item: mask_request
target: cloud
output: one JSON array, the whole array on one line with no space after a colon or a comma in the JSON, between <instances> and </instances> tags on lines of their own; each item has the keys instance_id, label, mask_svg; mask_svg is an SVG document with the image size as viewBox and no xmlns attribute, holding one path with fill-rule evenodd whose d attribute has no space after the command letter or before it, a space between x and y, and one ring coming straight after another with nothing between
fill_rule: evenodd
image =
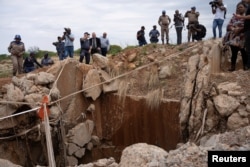
<instances>
[{"instance_id":1,"label":"cloud","mask_svg":"<svg viewBox=\"0 0 250 167\"><path fill-rule=\"evenodd\" d=\"M30 47L36 46L43 50L50 50L55 51L55 47L51 43L57 40L57 36L62 35L64 27L70 27L75 37L75 50L81 46L79 40L85 31L92 32L96 32L99 37L104 31L108 33L108 37L111 43L124 46L131 45L137 45L136 33L143 24L146 28L146 37L149 42L148 34L153 25L158 25L157 22L162 10L166 10L166 12L172 19L175 10L178 9L183 14L193 6L195 6L200 13L200 22L206 26L208 31L207 38L212 37L212 23L213 17L209 4L210 0L203 0L199 1L195 0L184 1L168 0L169 1L157 0L154 1L150 0L139 1L131 0L111 0L107 1L99 0L76 0L72 1L64 0L32 0L34 1L26 0L1 0L0 3L1 7L0 16L0 31L1 37L0 54L7 53L7 48L9 44L13 39L16 34L20 34L27 50ZM224 24L224 30L228 21L235 9L236 4L235 0L224 0L228 7L228 18ZM175 30L173 27L170 31L170 42L176 43L176 35ZM187 31L183 31L183 41L186 41L186 37Z\"/></svg>"}]
</instances>

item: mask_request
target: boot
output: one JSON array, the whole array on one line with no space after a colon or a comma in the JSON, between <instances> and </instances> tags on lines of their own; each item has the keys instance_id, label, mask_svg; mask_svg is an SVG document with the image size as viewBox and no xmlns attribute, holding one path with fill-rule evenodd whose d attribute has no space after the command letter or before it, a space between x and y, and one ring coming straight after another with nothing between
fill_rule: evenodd
<instances>
[{"instance_id":1,"label":"boot","mask_svg":"<svg viewBox=\"0 0 250 167\"><path fill-rule=\"evenodd\" d=\"M235 71L235 65L231 65L231 68L227 70L230 71Z\"/></svg>"},{"instance_id":2,"label":"boot","mask_svg":"<svg viewBox=\"0 0 250 167\"><path fill-rule=\"evenodd\" d=\"M167 46L169 44L169 40L167 38L166 42Z\"/></svg>"},{"instance_id":3,"label":"boot","mask_svg":"<svg viewBox=\"0 0 250 167\"><path fill-rule=\"evenodd\" d=\"M164 40L162 40L162 44L164 44Z\"/></svg>"}]
</instances>

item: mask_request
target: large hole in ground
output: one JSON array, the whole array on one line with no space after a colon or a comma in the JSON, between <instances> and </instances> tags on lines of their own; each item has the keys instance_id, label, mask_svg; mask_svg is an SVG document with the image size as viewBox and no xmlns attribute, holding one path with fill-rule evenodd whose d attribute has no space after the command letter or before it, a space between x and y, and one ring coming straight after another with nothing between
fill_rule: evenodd
<instances>
[{"instance_id":1,"label":"large hole in ground","mask_svg":"<svg viewBox=\"0 0 250 167\"><path fill-rule=\"evenodd\" d=\"M181 139L180 135L179 120L179 114L180 102L176 100L162 100L157 108L150 109L146 102L146 99L142 97L128 96L125 97L122 102L117 95L110 94L110 95L101 96L95 103L96 109L92 115L95 123L97 135L103 138L109 144L93 149L90 156L86 156L83 162L91 161L103 158L109 157L113 157L119 162L121 155L122 150L127 146L132 144L141 142L155 145L163 148L168 151L175 148L177 143L179 143Z\"/></svg>"}]
</instances>

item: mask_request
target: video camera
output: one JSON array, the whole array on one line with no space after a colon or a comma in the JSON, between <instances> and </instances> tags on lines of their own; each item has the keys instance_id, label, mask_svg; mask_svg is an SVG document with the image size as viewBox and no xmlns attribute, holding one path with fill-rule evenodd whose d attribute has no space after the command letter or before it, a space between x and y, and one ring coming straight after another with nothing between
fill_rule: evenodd
<instances>
[{"instance_id":1,"label":"video camera","mask_svg":"<svg viewBox=\"0 0 250 167\"><path fill-rule=\"evenodd\" d=\"M64 28L65 32L64 30L64 34L70 34L70 30L68 28Z\"/></svg>"},{"instance_id":2,"label":"video camera","mask_svg":"<svg viewBox=\"0 0 250 167\"><path fill-rule=\"evenodd\" d=\"M218 0L214 0L210 2L209 1L209 6L210 4L212 8L217 6L219 4Z\"/></svg>"}]
</instances>

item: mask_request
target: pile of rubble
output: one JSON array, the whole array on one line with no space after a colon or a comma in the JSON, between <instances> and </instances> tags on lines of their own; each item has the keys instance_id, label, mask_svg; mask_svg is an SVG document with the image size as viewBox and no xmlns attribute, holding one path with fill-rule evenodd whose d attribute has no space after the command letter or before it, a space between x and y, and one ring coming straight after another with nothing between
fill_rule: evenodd
<instances>
[{"instance_id":1,"label":"pile of rubble","mask_svg":"<svg viewBox=\"0 0 250 167\"><path fill-rule=\"evenodd\" d=\"M207 166L207 150L250 150L250 128L249 124L250 116L250 98L249 93L235 77L231 80L222 80L225 75L221 68L227 59L223 57L222 50L219 40L209 40L207 41L173 47L174 46L151 45L129 51L107 58L97 54L93 55L93 65L82 64L72 58L57 63L45 72L31 73L19 78L13 77L11 83L2 87L0 111L0 118L27 110L41 107L41 100L45 95L49 95L50 103L49 107L50 113L50 123L52 131L52 140L57 144L56 148L57 162L58 166L66 165L82 167L103 166L113 167L120 166L198 166ZM119 97L133 95L144 97L147 105L149 95L153 92L158 94L150 97L153 103L158 103L147 108L154 109L165 103L164 99L172 98L180 104L179 118L174 119L179 120L181 132L181 139L175 149L167 151L159 147L144 143L136 143L124 149L121 156L118 160L111 157L107 157L87 164L83 164L85 158L89 152L105 143L116 132L117 125L112 120L124 120L123 116L113 112L113 118L104 117L108 121L104 123L101 113L101 102L110 94L115 94ZM36 151L27 149L15 150L15 142L6 140L0 147L0 152L7 152L2 158L24 166L35 165L46 165L47 163L45 151L36 143L44 141L44 130L40 119L36 117L36 112L32 114L0 120L0 132L2 139L13 135L14 139L25 134L29 137L21 137L19 142L27 147L35 146L43 151ZM16 166L5 160L0 160L0 166ZM240 70L228 75L250 75L245 71ZM109 127L108 123L116 126L106 129L101 126ZM120 100L120 106L114 110L120 110L123 104ZM26 164L27 157L34 162ZM37 152L44 155L41 157L36 157ZM6 157L12 154L18 157ZM11 145L7 149L5 144ZM111 133L105 132L108 129Z\"/></svg>"}]
</instances>

